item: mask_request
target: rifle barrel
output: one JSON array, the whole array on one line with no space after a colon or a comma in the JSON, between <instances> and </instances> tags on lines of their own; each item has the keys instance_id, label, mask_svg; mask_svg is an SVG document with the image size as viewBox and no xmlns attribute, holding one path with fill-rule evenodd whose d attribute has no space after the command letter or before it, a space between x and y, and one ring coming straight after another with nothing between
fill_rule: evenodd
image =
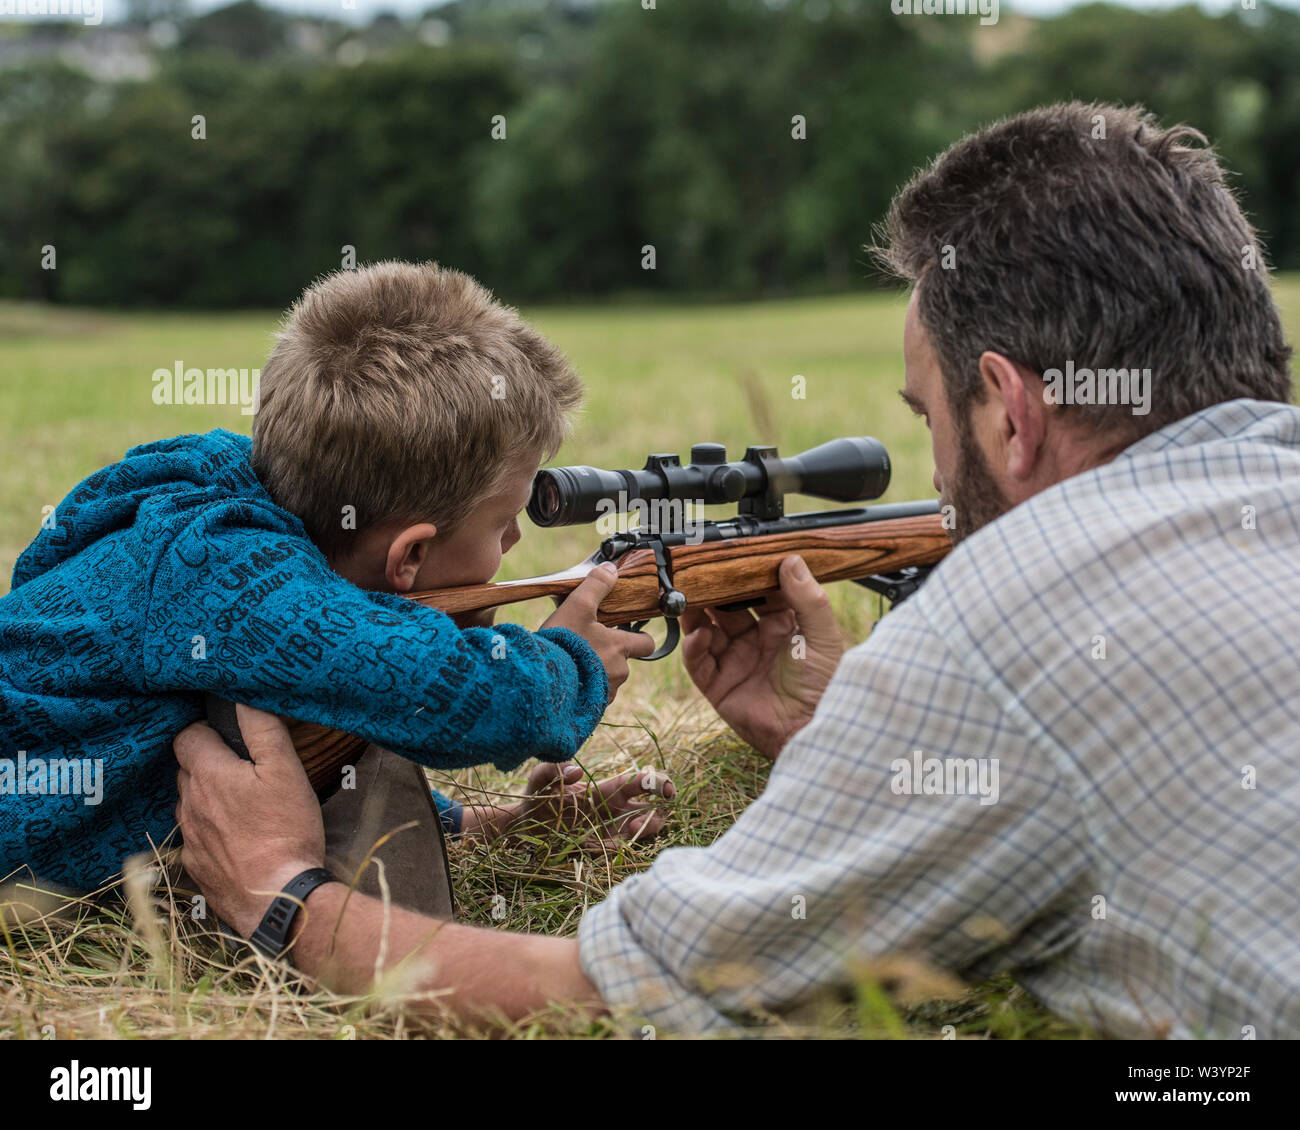
<instances>
[{"instance_id":1,"label":"rifle barrel","mask_svg":"<svg viewBox=\"0 0 1300 1130\"><path fill-rule=\"evenodd\" d=\"M846 522L771 534L674 546L669 550L674 586L686 596L689 607L705 607L757 599L779 592L778 565L790 554L799 553L819 582L846 580L939 562L951 547L935 505L901 504L897 509L875 508L875 516L853 520L869 511L841 511ZM517 581L465 586L408 594L410 598L453 615L478 611L542 597L564 597L599 563L596 556L561 572ZM601 623L614 625L659 617L659 587L652 550L637 548L616 561L620 578L597 613ZM314 787L324 796L337 788L344 766L361 758L366 741L313 723L290 721L291 737Z\"/></svg>"}]
</instances>

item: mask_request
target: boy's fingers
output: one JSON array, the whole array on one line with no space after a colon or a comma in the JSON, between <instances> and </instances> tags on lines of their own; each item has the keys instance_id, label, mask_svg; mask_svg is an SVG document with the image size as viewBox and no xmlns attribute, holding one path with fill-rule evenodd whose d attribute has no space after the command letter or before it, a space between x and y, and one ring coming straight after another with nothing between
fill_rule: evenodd
<instances>
[{"instance_id":1,"label":"boy's fingers","mask_svg":"<svg viewBox=\"0 0 1300 1130\"><path fill-rule=\"evenodd\" d=\"M638 814L619 821L619 835L588 840L583 843L582 847L585 852L598 856L615 854L628 842L644 842L657 836L663 830L667 817L663 810L651 812L647 815Z\"/></svg>"},{"instance_id":2,"label":"boy's fingers","mask_svg":"<svg viewBox=\"0 0 1300 1130\"><path fill-rule=\"evenodd\" d=\"M578 767L570 765L566 766L559 763L541 762L531 771L526 789L528 795L534 796L545 793L550 790L555 790L557 786L565 784L572 779L568 771Z\"/></svg>"},{"instance_id":3,"label":"boy's fingers","mask_svg":"<svg viewBox=\"0 0 1300 1130\"><path fill-rule=\"evenodd\" d=\"M617 580L617 570L611 563L604 563L593 570L572 592L564 602L564 607L568 607L577 611L587 618L593 618L601 602L614 586Z\"/></svg>"},{"instance_id":4,"label":"boy's fingers","mask_svg":"<svg viewBox=\"0 0 1300 1130\"><path fill-rule=\"evenodd\" d=\"M639 780L640 774L638 770L632 769L599 781L597 785L597 789L601 799L607 802L640 794Z\"/></svg>"},{"instance_id":5,"label":"boy's fingers","mask_svg":"<svg viewBox=\"0 0 1300 1130\"><path fill-rule=\"evenodd\" d=\"M633 839L641 841L653 838L659 834L663 829L667 819L667 813L661 809L652 809L647 814L632 817L628 822L627 827Z\"/></svg>"},{"instance_id":6,"label":"boy's fingers","mask_svg":"<svg viewBox=\"0 0 1300 1130\"><path fill-rule=\"evenodd\" d=\"M620 636L626 636L626 640L621 641L623 644L624 654L630 657L642 657L650 655L657 646L653 638L647 633L638 631L636 632L620 630Z\"/></svg>"},{"instance_id":7,"label":"boy's fingers","mask_svg":"<svg viewBox=\"0 0 1300 1130\"><path fill-rule=\"evenodd\" d=\"M638 796L651 795L670 800L675 796L675 787L667 774L655 769L641 770L629 770L600 782L598 787L602 796L609 802L626 801Z\"/></svg>"},{"instance_id":8,"label":"boy's fingers","mask_svg":"<svg viewBox=\"0 0 1300 1130\"><path fill-rule=\"evenodd\" d=\"M615 656L613 660L606 660L606 671L609 688L607 700L611 704L616 697L618 691L626 681L630 673L627 661L620 656Z\"/></svg>"}]
</instances>

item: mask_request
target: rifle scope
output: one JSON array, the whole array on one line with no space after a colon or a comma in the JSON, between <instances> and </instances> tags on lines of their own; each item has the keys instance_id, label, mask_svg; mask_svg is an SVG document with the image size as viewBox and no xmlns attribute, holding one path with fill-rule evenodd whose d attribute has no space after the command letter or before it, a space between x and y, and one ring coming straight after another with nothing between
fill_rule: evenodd
<instances>
[{"instance_id":1,"label":"rifle scope","mask_svg":"<svg viewBox=\"0 0 1300 1130\"><path fill-rule=\"evenodd\" d=\"M651 454L643 470L606 470L583 465L545 469L537 473L526 513L535 524L547 527L592 523L602 516L632 509L634 501L678 500L703 505L738 505L740 513L766 519L783 516L783 495L793 492L841 502L873 500L883 494L890 482L890 459L884 446L872 436L835 439L792 457L781 458L773 446L750 446L742 460L728 463L723 445L705 442L692 446L690 463L683 465L676 454Z\"/></svg>"}]
</instances>

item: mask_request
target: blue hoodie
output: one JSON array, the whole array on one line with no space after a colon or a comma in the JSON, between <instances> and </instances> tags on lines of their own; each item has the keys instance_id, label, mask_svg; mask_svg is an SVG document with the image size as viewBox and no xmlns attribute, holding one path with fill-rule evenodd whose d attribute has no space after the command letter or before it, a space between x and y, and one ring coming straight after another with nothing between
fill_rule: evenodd
<instances>
[{"instance_id":1,"label":"blue hoodie","mask_svg":"<svg viewBox=\"0 0 1300 1130\"><path fill-rule=\"evenodd\" d=\"M202 716L203 691L355 734L425 766L449 769L485 763L509 770L531 757L557 762L572 757L599 722L607 701L608 681L597 654L575 633L559 628L531 633L516 625L461 630L445 615L398 596L361 590L332 571L298 518L275 504L250 468L251 440L223 430L142 445L75 487L15 565L11 592L0 600L0 879L26 863L39 878L86 891L119 874L124 858L166 838L174 827L176 765L170 742L181 729ZM89 786L95 761L102 761L98 801ZM80 796L69 765L84 758Z\"/></svg>"}]
</instances>

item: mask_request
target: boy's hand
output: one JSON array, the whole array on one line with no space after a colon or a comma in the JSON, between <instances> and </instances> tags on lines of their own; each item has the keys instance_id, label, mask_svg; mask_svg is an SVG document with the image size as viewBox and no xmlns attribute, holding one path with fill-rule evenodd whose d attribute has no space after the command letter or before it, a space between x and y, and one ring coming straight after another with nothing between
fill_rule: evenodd
<instances>
[{"instance_id":1,"label":"boy's hand","mask_svg":"<svg viewBox=\"0 0 1300 1130\"><path fill-rule=\"evenodd\" d=\"M617 690L629 675L628 658L649 656L655 648L654 639L642 632L630 632L604 626L597 621L596 614L601 602L614 586L618 576L616 567L611 563L604 563L596 568L564 601L544 623L541 628L567 628L577 633L596 651L604 666L609 680L609 701L613 701Z\"/></svg>"},{"instance_id":2,"label":"boy's hand","mask_svg":"<svg viewBox=\"0 0 1300 1130\"><path fill-rule=\"evenodd\" d=\"M674 799L675 787L667 775L655 769L635 769L592 783L575 763L540 763L531 771L523 800L506 806L466 807L463 829L466 834L489 841L529 823L560 831L589 833L582 846L585 851L597 853L616 848L621 841L642 842L657 836L663 829L668 816L663 806L638 801L640 797Z\"/></svg>"},{"instance_id":3,"label":"boy's hand","mask_svg":"<svg viewBox=\"0 0 1300 1130\"><path fill-rule=\"evenodd\" d=\"M462 629L475 628L487 628L493 626L498 609L494 607L477 611L456 614L451 617L454 623Z\"/></svg>"},{"instance_id":4,"label":"boy's hand","mask_svg":"<svg viewBox=\"0 0 1300 1130\"><path fill-rule=\"evenodd\" d=\"M675 787L667 775L656 769L635 769L592 783L578 764L540 763L530 773L525 798L519 805L519 821L530 820L554 829L590 832L582 846L585 851L596 853L616 848L621 841L640 842L653 838L662 831L668 815L663 806L637 802L640 797L674 799Z\"/></svg>"}]
</instances>

